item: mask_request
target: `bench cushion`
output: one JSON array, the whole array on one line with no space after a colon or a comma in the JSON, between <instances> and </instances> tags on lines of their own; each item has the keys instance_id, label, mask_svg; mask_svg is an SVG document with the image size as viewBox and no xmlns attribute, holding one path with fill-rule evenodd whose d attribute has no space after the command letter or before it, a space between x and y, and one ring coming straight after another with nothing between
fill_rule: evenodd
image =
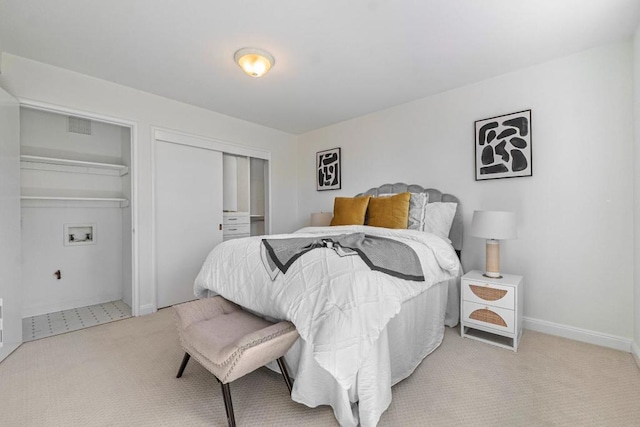
<instances>
[{"instance_id":1,"label":"bench cushion","mask_svg":"<svg viewBox=\"0 0 640 427\"><path fill-rule=\"evenodd\" d=\"M297 339L298 334L293 324L285 321L274 324L245 311L221 297L217 296L174 306L175 315L181 342L184 350L211 372L223 383L229 383L284 355Z\"/></svg>"}]
</instances>

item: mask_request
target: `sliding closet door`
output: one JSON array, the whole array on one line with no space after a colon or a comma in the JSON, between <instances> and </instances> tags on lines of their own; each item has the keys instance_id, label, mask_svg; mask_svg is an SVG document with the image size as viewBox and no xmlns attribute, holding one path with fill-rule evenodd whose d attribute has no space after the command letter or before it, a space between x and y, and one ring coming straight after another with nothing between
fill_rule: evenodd
<instances>
[{"instance_id":1,"label":"sliding closet door","mask_svg":"<svg viewBox=\"0 0 640 427\"><path fill-rule=\"evenodd\" d=\"M157 304L159 308L195 299L192 286L200 268L211 249L222 241L222 231L218 228L222 221L222 156L221 152L156 140L155 175L155 229Z\"/></svg>"},{"instance_id":2,"label":"sliding closet door","mask_svg":"<svg viewBox=\"0 0 640 427\"><path fill-rule=\"evenodd\" d=\"M19 104L10 94L0 89L0 271L2 275L0 282L0 362L22 343L22 299L21 268L20 201L20 137Z\"/></svg>"}]
</instances>

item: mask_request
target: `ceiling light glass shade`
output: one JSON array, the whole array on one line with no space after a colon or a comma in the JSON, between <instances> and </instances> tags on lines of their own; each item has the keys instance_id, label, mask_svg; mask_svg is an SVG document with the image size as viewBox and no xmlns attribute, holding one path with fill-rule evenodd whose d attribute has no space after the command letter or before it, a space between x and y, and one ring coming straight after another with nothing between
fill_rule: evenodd
<instances>
[{"instance_id":1,"label":"ceiling light glass shade","mask_svg":"<svg viewBox=\"0 0 640 427\"><path fill-rule=\"evenodd\" d=\"M263 50L254 48L244 48L239 50L233 55L236 62L243 70L246 74L252 77L260 77L266 74L275 63L275 60L271 54Z\"/></svg>"}]
</instances>

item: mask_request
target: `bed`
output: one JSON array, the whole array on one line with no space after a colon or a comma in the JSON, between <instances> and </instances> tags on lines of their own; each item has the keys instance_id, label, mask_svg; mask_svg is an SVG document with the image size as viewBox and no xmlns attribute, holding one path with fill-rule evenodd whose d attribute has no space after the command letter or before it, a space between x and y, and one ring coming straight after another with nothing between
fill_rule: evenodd
<instances>
[{"instance_id":1,"label":"bed","mask_svg":"<svg viewBox=\"0 0 640 427\"><path fill-rule=\"evenodd\" d=\"M265 318L290 320L295 324L301 337L285 356L295 378L292 399L307 406L330 405L341 426L374 426L392 401L391 387L411 374L425 357L439 346L443 338L445 325L456 326L459 318L459 283L462 272L459 257L462 241L462 216L459 200L454 196L418 186L398 183L380 186L359 194L375 197L403 193L428 194L428 202L457 203L448 239L418 230L394 230L363 225L332 227L306 227L292 234L255 237L228 241L214 248L207 258L193 287L197 297L220 295ZM307 251L290 265L289 270L272 279L265 268L265 248L261 238L268 237L269 241L360 234L377 238L398 241L414 250L424 274L424 281L408 280L373 270L357 256L338 256L335 251L326 249Z\"/></svg>"}]
</instances>

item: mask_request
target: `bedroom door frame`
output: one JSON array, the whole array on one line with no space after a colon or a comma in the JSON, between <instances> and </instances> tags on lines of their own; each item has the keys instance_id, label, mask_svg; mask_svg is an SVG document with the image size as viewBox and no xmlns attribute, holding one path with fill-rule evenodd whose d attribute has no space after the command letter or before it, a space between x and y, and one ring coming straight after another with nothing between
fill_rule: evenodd
<instances>
[{"instance_id":1,"label":"bedroom door frame","mask_svg":"<svg viewBox=\"0 0 640 427\"><path fill-rule=\"evenodd\" d=\"M22 328L22 297L23 291L21 281L22 269L20 264L21 250L20 220L21 216L20 207L20 123L19 102L14 96L0 87L0 179L2 183L0 190L0 198L2 205L0 212L0 233L2 237L0 241L0 265L3 275L0 285L0 363L23 343Z\"/></svg>"},{"instance_id":2,"label":"bedroom door frame","mask_svg":"<svg viewBox=\"0 0 640 427\"><path fill-rule=\"evenodd\" d=\"M157 294L157 262L156 239L157 228L156 215L156 175L157 171L156 158L156 148L158 141L183 145L231 154L262 159L267 161L267 175L269 184L265 196L265 234L269 234L271 230L271 152L215 138L202 136L160 127L152 126L151 131L152 138L151 153L152 204L151 215L151 260L152 266L151 294L155 296L153 312L157 311L158 307Z\"/></svg>"},{"instance_id":3,"label":"bedroom door frame","mask_svg":"<svg viewBox=\"0 0 640 427\"><path fill-rule=\"evenodd\" d=\"M61 106L31 99L17 97L21 107L57 114L73 116L114 125L130 129L130 145L131 165L129 173L131 174L131 200L129 201L131 209L131 243L132 247L131 274L131 293L131 309L133 317L141 315L140 307L139 270L139 262L138 251L139 245L137 229L138 229L138 123L134 121L116 117Z\"/></svg>"}]
</instances>

